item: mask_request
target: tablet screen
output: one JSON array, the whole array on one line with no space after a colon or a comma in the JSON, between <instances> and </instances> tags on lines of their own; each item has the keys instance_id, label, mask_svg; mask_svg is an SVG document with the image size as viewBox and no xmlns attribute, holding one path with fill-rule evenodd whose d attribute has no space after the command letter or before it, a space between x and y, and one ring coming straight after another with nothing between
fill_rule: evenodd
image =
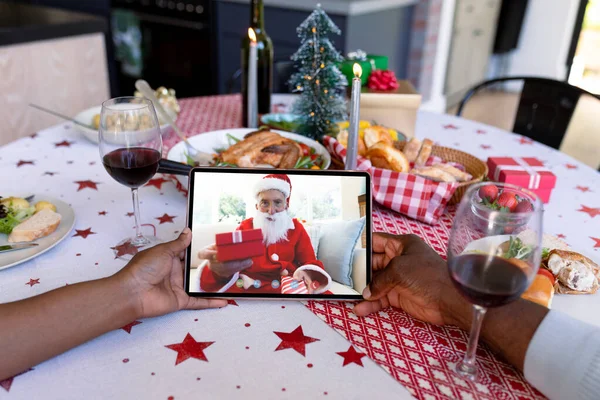
<instances>
[{"instance_id":1,"label":"tablet screen","mask_svg":"<svg viewBox=\"0 0 600 400\"><path fill-rule=\"evenodd\" d=\"M193 169L190 179L189 208L188 224L192 230L193 237L186 263L186 290L191 295L222 297L273 297L358 299L370 279L370 218L370 181L368 173L340 171L284 171L270 174L268 170L213 169Z\"/></svg>"}]
</instances>

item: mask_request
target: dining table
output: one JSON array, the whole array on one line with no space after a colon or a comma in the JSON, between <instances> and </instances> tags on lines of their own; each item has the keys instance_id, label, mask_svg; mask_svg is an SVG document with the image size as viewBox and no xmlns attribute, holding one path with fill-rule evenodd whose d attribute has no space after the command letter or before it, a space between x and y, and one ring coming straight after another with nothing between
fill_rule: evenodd
<instances>
[{"instance_id":1,"label":"dining table","mask_svg":"<svg viewBox=\"0 0 600 400\"><path fill-rule=\"evenodd\" d=\"M454 326L436 326L413 318L401 310L389 308L361 319L352 313L353 302L333 301L273 301L229 300L227 308L210 310L186 310L156 318L139 319L0 382L0 399L111 399L132 398L155 399L318 399L410 398L427 399L536 399L545 397L526 382L522 374L481 342L476 353L481 375L476 383L459 378L452 369L466 349L468 333ZM70 122L63 122L0 147L0 196L48 196L64 201L75 211L75 226L65 239L44 254L0 271L0 303L17 301L68 285L110 276L127 264L113 252L121 239L135 232L130 191L112 179L102 165L97 144L85 139ZM484 161L490 156L538 157L558 178L549 203L544 205L544 231L562 239L577 251L600 263L600 174L572 157L518 134L446 114L418 111L415 135L474 155ZM186 224L187 201L185 188L170 176L158 174L139 190L142 229L167 241L176 238ZM177 124L187 136L241 126L241 96L237 94L181 99ZM456 207L449 206L435 225L424 224L374 204L371 230L399 234L417 234L444 257ZM556 295L551 308L600 327L600 294L588 295ZM290 96L273 95L273 111L284 112L289 110ZM172 131L164 133L164 154L180 140Z\"/></svg>"}]
</instances>

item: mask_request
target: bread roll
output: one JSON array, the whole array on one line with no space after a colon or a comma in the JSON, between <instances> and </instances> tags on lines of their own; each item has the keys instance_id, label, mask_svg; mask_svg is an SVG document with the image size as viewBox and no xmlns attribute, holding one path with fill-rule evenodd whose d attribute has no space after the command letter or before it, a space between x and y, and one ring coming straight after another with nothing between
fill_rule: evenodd
<instances>
[{"instance_id":1,"label":"bread roll","mask_svg":"<svg viewBox=\"0 0 600 400\"><path fill-rule=\"evenodd\" d=\"M374 167L392 170L398 172L408 172L409 168L410 168L408 160L402 152L396 149L391 145L385 142L378 142L369 148L367 152L367 156Z\"/></svg>"},{"instance_id":2,"label":"bread roll","mask_svg":"<svg viewBox=\"0 0 600 400\"><path fill-rule=\"evenodd\" d=\"M426 165L427 161L431 154L432 150L433 143L434 142L429 139L424 139L422 143L421 149L415 163L416 166L422 166Z\"/></svg>"},{"instance_id":3,"label":"bread roll","mask_svg":"<svg viewBox=\"0 0 600 400\"><path fill-rule=\"evenodd\" d=\"M545 307L550 308L554 293L554 288L549 278L541 274L537 274L529 288L525 291L521 297L526 300L528 300L541 305Z\"/></svg>"},{"instance_id":4,"label":"bread roll","mask_svg":"<svg viewBox=\"0 0 600 400\"><path fill-rule=\"evenodd\" d=\"M13 229L7 240L12 243L17 242L29 242L48 235L54 232L60 223L61 219L61 215L49 209L43 209L15 227Z\"/></svg>"},{"instance_id":5,"label":"bread roll","mask_svg":"<svg viewBox=\"0 0 600 400\"><path fill-rule=\"evenodd\" d=\"M343 130L337 135L336 140L343 146L347 149L348 145L348 132L347 130ZM357 151L359 155L364 157L366 155L367 149L364 141L363 138L359 137L358 140L358 146Z\"/></svg>"},{"instance_id":6,"label":"bread roll","mask_svg":"<svg viewBox=\"0 0 600 400\"><path fill-rule=\"evenodd\" d=\"M410 162L414 162L417 158L418 155L421 148L421 141L418 139L413 137L411 140L406 143L404 147L403 152L408 160Z\"/></svg>"},{"instance_id":7,"label":"bread roll","mask_svg":"<svg viewBox=\"0 0 600 400\"><path fill-rule=\"evenodd\" d=\"M364 139L366 147L369 148L380 142L384 142L390 145L393 145L393 141L387 129L379 126L373 126L364 129Z\"/></svg>"},{"instance_id":8,"label":"bread roll","mask_svg":"<svg viewBox=\"0 0 600 400\"><path fill-rule=\"evenodd\" d=\"M456 179L450 174L440 169L433 167L428 167L425 166L413 168L409 173L417 175L436 181L441 182L456 182Z\"/></svg>"},{"instance_id":9,"label":"bread roll","mask_svg":"<svg viewBox=\"0 0 600 400\"><path fill-rule=\"evenodd\" d=\"M459 169L448 164L442 164L438 163L433 165L433 167L440 169L452 175L456 180L460 182L464 182L468 181L472 179L471 175L467 173L462 171Z\"/></svg>"}]
</instances>

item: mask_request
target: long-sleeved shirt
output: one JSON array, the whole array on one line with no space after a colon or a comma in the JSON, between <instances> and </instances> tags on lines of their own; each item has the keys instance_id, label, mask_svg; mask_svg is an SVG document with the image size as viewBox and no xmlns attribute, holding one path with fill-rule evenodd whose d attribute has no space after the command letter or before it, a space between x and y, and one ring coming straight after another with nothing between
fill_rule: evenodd
<instances>
[{"instance_id":1,"label":"long-sleeved shirt","mask_svg":"<svg viewBox=\"0 0 600 400\"><path fill-rule=\"evenodd\" d=\"M600 399L600 328L583 322L556 311L551 311L546 316L536 331L531 341L526 354L524 366L524 375L528 381L550 399L569 399L596 400Z\"/></svg>"}]
</instances>

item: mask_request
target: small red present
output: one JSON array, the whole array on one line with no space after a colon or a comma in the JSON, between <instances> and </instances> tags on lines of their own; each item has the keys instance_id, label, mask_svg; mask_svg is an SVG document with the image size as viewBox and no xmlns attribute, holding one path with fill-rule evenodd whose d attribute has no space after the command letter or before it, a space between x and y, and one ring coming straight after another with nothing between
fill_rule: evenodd
<instances>
[{"instance_id":1,"label":"small red present","mask_svg":"<svg viewBox=\"0 0 600 400\"><path fill-rule=\"evenodd\" d=\"M489 178L494 181L512 184L528 189L537 194L544 203L548 203L550 198L551 193L556 184L556 177L548 168L544 167L543 163L534 157L490 157L487 162L489 173Z\"/></svg>"},{"instance_id":2,"label":"small red present","mask_svg":"<svg viewBox=\"0 0 600 400\"><path fill-rule=\"evenodd\" d=\"M297 280L292 277L287 276L281 278L281 294L308 294L308 290L304 281L302 280Z\"/></svg>"},{"instance_id":3,"label":"small red present","mask_svg":"<svg viewBox=\"0 0 600 400\"><path fill-rule=\"evenodd\" d=\"M261 229L254 229L250 230L237 230L232 232L216 234L217 259L222 262L237 260L241 260L265 254L265 247L263 241L263 237Z\"/></svg>"}]
</instances>

